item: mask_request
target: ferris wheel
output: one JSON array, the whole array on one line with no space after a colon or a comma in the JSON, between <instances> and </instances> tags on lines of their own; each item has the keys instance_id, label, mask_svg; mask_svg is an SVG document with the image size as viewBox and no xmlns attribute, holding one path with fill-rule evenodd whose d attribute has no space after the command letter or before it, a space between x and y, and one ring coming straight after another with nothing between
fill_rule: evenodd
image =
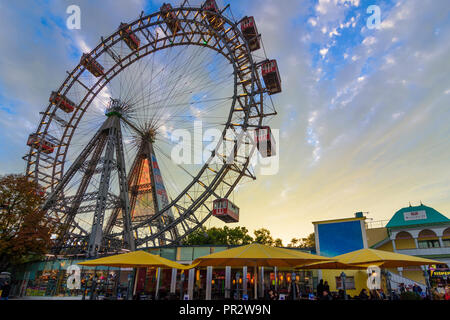
<instances>
[{"instance_id":1,"label":"ferris wheel","mask_svg":"<svg viewBox=\"0 0 450 320\"><path fill-rule=\"evenodd\" d=\"M263 50L263 44L253 17L245 17L239 21L227 17L228 6L221 10L214 0L209 0L199 7L189 5L186 0L179 8L164 3L159 12L146 15L142 12L138 19L130 23L121 23L115 33L103 38L93 50L82 54L80 62L67 76L62 85L52 93L37 129L28 139L29 152L24 158L27 163L26 174L46 191L46 199L43 207L48 217L57 227L54 252L59 254L80 253L94 256L101 252L157 246L175 245L214 216L227 223L239 221L239 208L228 199L242 179L256 179L250 163L252 155L258 150L263 157L274 155L274 140L266 121L277 115L270 96L281 91L281 81L276 61L267 59ZM194 143L193 154L200 152L200 160L189 163L175 163L171 156L179 141L174 141L175 130L192 128L195 122L201 123L203 130L215 129L220 131L219 141L213 141L203 150Z\"/></svg>"}]
</instances>

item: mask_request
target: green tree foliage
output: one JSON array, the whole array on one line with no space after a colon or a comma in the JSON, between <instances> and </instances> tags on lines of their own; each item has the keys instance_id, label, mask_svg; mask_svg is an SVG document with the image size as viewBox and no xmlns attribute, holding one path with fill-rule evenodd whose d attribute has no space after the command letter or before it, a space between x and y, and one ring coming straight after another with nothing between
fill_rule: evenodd
<instances>
[{"instance_id":1,"label":"green tree foliage","mask_svg":"<svg viewBox=\"0 0 450 320\"><path fill-rule=\"evenodd\" d=\"M265 228L260 228L262 229L255 230L254 233L255 238L254 239L255 242L258 243L270 246L274 246L281 247L283 246L281 238L273 239L269 230Z\"/></svg>"},{"instance_id":2,"label":"green tree foliage","mask_svg":"<svg viewBox=\"0 0 450 320\"><path fill-rule=\"evenodd\" d=\"M6 270L10 266L39 258L48 251L51 244L51 233L50 224L46 222L44 212L39 211L39 207L43 200L42 193L37 185L21 175L8 175L0 177L0 271Z\"/></svg>"},{"instance_id":3,"label":"green tree foliage","mask_svg":"<svg viewBox=\"0 0 450 320\"><path fill-rule=\"evenodd\" d=\"M198 229L189 235L183 242L184 245L243 245L252 243L253 241L252 237L248 234L248 230L244 227L239 227L231 228L224 226L223 228L219 228L215 227L208 229L204 227Z\"/></svg>"},{"instance_id":4,"label":"green tree foliage","mask_svg":"<svg viewBox=\"0 0 450 320\"><path fill-rule=\"evenodd\" d=\"M314 248L315 246L315 235L316 234L312 233L305 238L293 238L291 241L288 245L288 247L295 248Z\"/></svg>"}]
</instances>

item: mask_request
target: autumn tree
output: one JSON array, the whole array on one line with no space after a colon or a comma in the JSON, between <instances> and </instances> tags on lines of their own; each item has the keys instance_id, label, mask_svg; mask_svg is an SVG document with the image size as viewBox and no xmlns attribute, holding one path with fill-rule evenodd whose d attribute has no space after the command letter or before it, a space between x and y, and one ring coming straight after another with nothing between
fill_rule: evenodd
<instances>
[{"instance_id":1,"label":"autumn tree","mask_svg":"<svg viewBox=\"0 0 450 320\"><path fill-rule=\"evenodd\" d=\"M295 248L314 248L315 246L315 233L311 233L305 238L293 238L289 244L288 243L288 247Z\"/></svg>"},{"instance_id":2,"label":"autumn tree","mask_svg":"<svg viewBox=\"0 0 450 320\"><path fill-rule=\"evenodd\" d=\"M40 211L38 207L42 204L43 198L38 185L28 180L25 176L19 175L8 175L0 177L0 271L7 270L10 266L40 258L48 251L51 243L51 230L49 225L46 221L44 212Z\"/></svg>"}]
</instances>

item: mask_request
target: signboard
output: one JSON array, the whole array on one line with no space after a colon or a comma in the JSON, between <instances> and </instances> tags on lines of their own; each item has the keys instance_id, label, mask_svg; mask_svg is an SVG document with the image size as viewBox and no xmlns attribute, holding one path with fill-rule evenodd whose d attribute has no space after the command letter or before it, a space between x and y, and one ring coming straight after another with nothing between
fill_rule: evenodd
<instances>
[{"instance_id":1,"label":"signboard","mask_svg":"<svg viewBox=\"0 0 450 320\"><path fill-rule=\"evenodd\" d=\"M315 230L317 239L316 248L320 255L328 257L333 257L342 254L361 249L365 247L365 234L363 234L363 229L365 233L364 220L356 219L357 220L352 220L332 222L315 223Z\"/></svg>"},{"instance_id":2,"label":"signboard","mask_svg":"<svg viewBox=\"0 0 450 320\"><path fill-rule=\"evenodd\" d=\"M427 219L426 212L425 210L420 210L422 211L418 211L404 212L404 219L405 221L422 220Z\"/></svg>"},{"instance_id":3,"label":"signboard","mask_svg":"<svg viewBox=\"0 0 450 320\"><path fill-rule=\"evenodd\" d=\"M433 277L450 277L450 270L430 270L430 276Z\"/></svg>"}]
</instances>

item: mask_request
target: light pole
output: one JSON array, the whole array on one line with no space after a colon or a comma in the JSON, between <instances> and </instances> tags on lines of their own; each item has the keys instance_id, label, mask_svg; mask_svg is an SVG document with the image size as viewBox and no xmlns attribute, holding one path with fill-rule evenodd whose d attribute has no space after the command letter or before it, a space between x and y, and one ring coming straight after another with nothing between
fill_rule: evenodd
<instances>
[{"instance_id":1,"label":"light pole","mask_svg":"<svg viewBox=\"0 0 450 320\"><path fill-rule=\"evenodd\" d=\"M393 293L391 285L391 280L390 282L391 275L389 271L386 271L386 283L387 289L389 293L389 300L393 300Z\"/></svg>"},{"instance_id":2,"label":"light pole","mask_svg":"<svg viewBox=\"0 0 450 320\"><path fill-rule=\"evenodd\" d=\"M291 284L292 300L294 300L295 301L297 297L296 290L296 274L293 272L291 276Z\"/></svg>"},{"instance_id":3,"label":"light pole","mask_svg":"<svg viewBox=\"0 0 450 320\"><path fill-rule=\"evenodd\" d=\"M427 265L423 270L426 282L426 284L428 292L430 299L431 300L433 300L433 295L431 291L431 287L429 275L427 268Z\"/></svg>"},{"instance_id":4,"label":"light pole","mask_svg":"<svg viewBox=\"0 0 450 320\"><path fill-rule=\"evenodd\" d=\"M341 279L342 286L344 294L344 299L347 300L348 300L347 294L346 291L346 275L343 271L340 275Z\"/></svg>"}]
</instances>

